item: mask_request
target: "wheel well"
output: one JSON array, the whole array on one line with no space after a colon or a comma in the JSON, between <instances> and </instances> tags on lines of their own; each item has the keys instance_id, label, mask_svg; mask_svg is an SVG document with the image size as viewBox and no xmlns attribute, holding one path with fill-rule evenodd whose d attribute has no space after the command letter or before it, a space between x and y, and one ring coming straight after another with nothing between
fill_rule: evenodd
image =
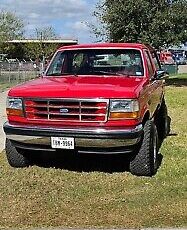
<instances>
[{"instance_id":1,"label":"wheel well","mask_svg":"<svg viewBox=\"0 0 187 230\"><path fill-rule=\"evenodd\" d=\"M142 121L143 126L148 119L149 121L150 115L149 111L147 111L144 116L143 120Z\"/></svg>"},{"instance_id":2,"label":"wheel well","mask_svg":"<svg viewBox=\"0 0 187 230\"><path fill-rule=\"evenodd\" d=\"M162 104L162 101L157 107L154 114L154 117L157 117Z\"/></svg>"},{"instance_id":3,"label":"wheel well","mask_svg":"<svg viewBox=\"0 0 187 230\"><path fill-rule=\"evenodd\" d=\"M159 115L160 110L162 107L164 103L165 105L165 101L163 96L161 103L156 107L158 108L156 108L153 118L154 116L154 120L158 120L157 119Z\"/></svg>"}]
</instances>

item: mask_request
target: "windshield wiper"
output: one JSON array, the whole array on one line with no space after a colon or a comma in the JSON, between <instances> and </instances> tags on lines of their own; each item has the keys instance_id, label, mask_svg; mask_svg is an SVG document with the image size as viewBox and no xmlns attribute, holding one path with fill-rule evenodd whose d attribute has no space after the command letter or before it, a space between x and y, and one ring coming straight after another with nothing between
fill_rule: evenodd
<instances>
[{"instance_id":1,"label":"windshield wiper","mask_svg":"<svg viewBox=\"0 0 187 230\"><path fill-rule=\"evenodd\" d=\"M103 71L94 71L94 73L98 73L101 74L99 73L109 75L124 76L131 76L127 74L118 73Z\"/></svg>"},{"instance_id":2,"label":"windshield wiper","mask_svg":"<svg viewBox=\"0 0 187 230\"><path fill-rule=\"evenodd\" d=\"M95 73L93 74L95 74L111 75L112 77L112 75L119 76L126 76L127 77L131 75L126 74L118 73L103 71L95 71L91 74ZM72 75L77 77L79 75L75 72L73 73L53 73L45 75L47 76L59 76Z\"/></svg>"},{"instance_id":3,"label":"windshield wiper","mask_svg":"<svg viewBox=\"0 0 187 230\"><path fill-rule=\"evenodd\" d=\"M58 76L71 75L75 75L76 77L76 74L74 73L50 73L52 74L47 74L47 76Z\"/></svg>"}]
</instances>

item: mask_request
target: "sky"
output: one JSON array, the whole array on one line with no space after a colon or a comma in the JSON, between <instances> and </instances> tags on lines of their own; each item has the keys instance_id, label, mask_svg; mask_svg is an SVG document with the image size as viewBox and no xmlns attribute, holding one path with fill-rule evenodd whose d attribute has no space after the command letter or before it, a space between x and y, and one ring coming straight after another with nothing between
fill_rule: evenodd
<instances>
[{"instance_id":1,"label":"sky","mask_svg":"<svg viewBox=\"0 0 187 230\"><path fill-rule=\"evenodd\" d=\"M60 37L65 38L69 38L78 39L79 43L90 43L96 41L96 39L94 35L86 24L89 23L95 23L95 19L92 15L98 0L0 0L0 10L10 11L16 14L20 18L24 20L25 26L26 36L28 37L34 33L34 29L37 28L49 26L53 26L56 32Z\"/></svg>"}]
</instances>

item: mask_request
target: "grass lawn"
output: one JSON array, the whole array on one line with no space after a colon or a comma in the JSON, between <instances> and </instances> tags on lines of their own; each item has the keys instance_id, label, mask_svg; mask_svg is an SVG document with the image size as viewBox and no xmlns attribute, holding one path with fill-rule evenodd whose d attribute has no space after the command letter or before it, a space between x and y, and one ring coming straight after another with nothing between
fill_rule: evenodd
<instances>
[{"instance_id":1,"label":"grass lawn","mask_svg":"<svg viewBox=\"0 0 187 230\"><path fill-rule=\"evenodd\" d=\"M17 84L19 84L26 81L36 78L36 77L38 74L37 72L31 71L24 71L19 73L18 71L13 72L13 71L9 73L8 71L1 71L0 74L0 92L4 91Z\"/></svg>"},{"instance_id":2,"label":"grass lawn","mask_svg":"<svg viewBox=\"0 0 187 230\"><path fill-rule=\"evenodd\" d=\"M46 227L98 228L134 228L157 227L187 227L187 165L186 157L187 149L187 75L173 77L167 81L166 96L166 101L168 105L169 114L171 118L171 134L164 142L160 150L163 157L162 163L157 175L151 178L139 177L134 176L127 172L121 172L115 169L115 163L122 161L115 157L109 160L105 158L88 158L92 162L87 162L82 156L83 163L92 165L97 160L100 165L99 170L81 171L85 167L80 167L79 162L76 157L71 157L67 163L71 165L73 160L76 167L74 167L70 170L51 167L49 168L35 166L23 169L13 169L8 164L4 152L0 156L0 229L7 228ZM113 168L112 172L107 172L106 168ZM106 163L107 167L103 167Z\"/></svg>"},{"instance_id":3,"label":"grass lawn","mask_svg":"<svg viewBox=\"0 0 187 230\"><path fill-rule=\"evenodd\" d=\"M15 85L15 83L10 83L0 82L0 92L6 91L7 90L11 87Z\"/></svg>"}]
</instances>

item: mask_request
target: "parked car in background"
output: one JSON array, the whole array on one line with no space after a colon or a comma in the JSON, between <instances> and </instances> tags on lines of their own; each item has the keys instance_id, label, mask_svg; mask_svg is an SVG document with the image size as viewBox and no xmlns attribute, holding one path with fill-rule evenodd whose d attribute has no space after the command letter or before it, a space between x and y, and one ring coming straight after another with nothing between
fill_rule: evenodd
<instances>
[{"instance_id":1,"label":"parked car in background","mask_svg":"<svg viewBox=\"0 0 187 230\"><path fill-rule=\"evenodd\" d=\"M175 64L175 61L174 61L172 53L169 51L161 51L160 54L160 62L163 64L171 65Z\"/></svg>"},{"instance_id":2,"label":"parked car in background","mask_svg":"<svg viewBox=\"0 0 187 230\"><path fill-rule=\"evenodd\" d=\"M179 55L177 57L176 55L175 61L177 65L183 65L187 64L187 61L184 56L180 55L182 56Z\"/></svg>"}]
</instances>

